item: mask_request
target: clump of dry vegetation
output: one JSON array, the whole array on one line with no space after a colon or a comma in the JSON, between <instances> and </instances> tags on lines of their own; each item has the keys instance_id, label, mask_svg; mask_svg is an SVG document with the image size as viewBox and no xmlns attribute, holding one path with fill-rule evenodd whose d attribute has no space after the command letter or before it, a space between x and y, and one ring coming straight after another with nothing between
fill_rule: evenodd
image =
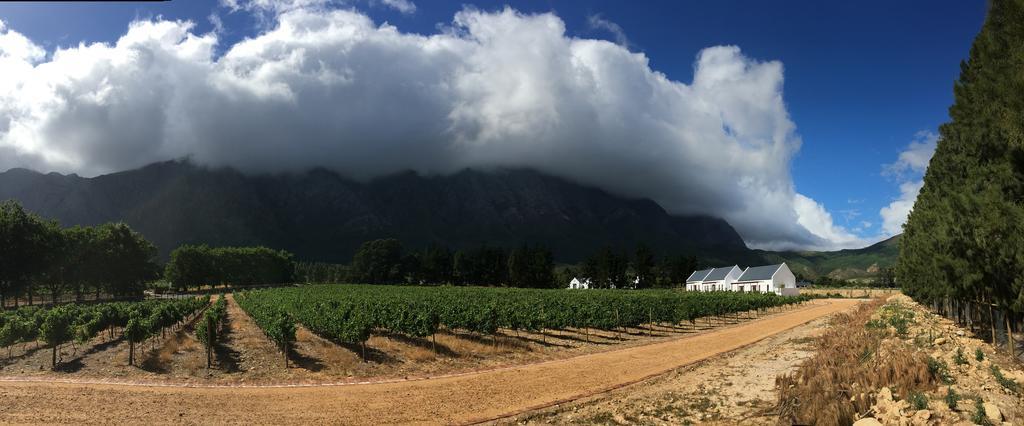
<instances>
[{"instance_id":1,"label":"clump of dry vegetation","mask_svg":"<svg viewBox=\"0 0 1024 426\"><path fill-rule=\"evenodd\" d=\"M999 356L989 344L971 335L951 321L935 314L903 295L896 295L884 302L880 299L864 305L853 313L838 315L830 329L814 342L817 352L794 372L776 378L778 423L783 424L853 424L861 420L865 424L937 425L942 424L1019 424L1024 414L1024 400L1020 396L1024 374L1014 360Z\"/></svg>"},{"instance_id":2,"label":"clump of dry vegetation","mask_svg":"<svg viewBox=\"0 0 1024 426\"><path fill-rule=\"evenodd\" d=\"M887 386L900 395L909 396L934 389L940 379L937 372L930 368L929 357L898 339L887 339L892 336L905 336L914 318L914 312L899 303L887 304L880 299L861 305L856 311L837 315L830 329L816 340L817 354L803 363L797 371L777 377L779 422L785 424L851 424L859 417L870 411L875 403L876 394L873 390Z\"/></svg>"}]
</instances>

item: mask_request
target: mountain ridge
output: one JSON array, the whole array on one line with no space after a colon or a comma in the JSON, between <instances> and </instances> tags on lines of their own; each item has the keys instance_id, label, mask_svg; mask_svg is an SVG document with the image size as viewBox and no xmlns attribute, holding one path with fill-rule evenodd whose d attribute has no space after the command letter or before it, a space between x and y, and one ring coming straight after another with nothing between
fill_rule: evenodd
<instances>
[{"instance_id":1,"label":"mountain ridge","mask_svg":"<svg viewBox=\"0 0 1024 426\"><path fill-rule=\"evenodd\" d=\"M561 262L577 262L606 243L628 251L641 241L664 253L691 253L748 251L738 233L725 220L703 216L672 216L650 199L630 199L527 169L465 170L449 175L422 175L412 172L402 172L360 183L323 168L300 173L247 175L231 168L207 168L179 160L151 164L141 168L88 178L15 168L0 174L0 199L15 199L37 214L60 221L63 226L96 224L108 221L124 221L155 243L164 257L178 244L205 243L213 245L263 245L290 250L303 260L347 262L362 241L394 236L415 249L435 242L459 249L488 244L508 248L525 243L541 243L549 246Z\"/></svg>"}]
</instances>

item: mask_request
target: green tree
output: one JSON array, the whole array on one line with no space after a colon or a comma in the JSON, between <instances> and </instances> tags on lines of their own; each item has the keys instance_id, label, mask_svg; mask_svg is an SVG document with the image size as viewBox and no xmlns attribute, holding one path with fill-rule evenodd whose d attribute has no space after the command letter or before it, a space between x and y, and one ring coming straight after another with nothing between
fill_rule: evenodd
<instances>
[{"instance_id":1,"label":"green tree","mask_svg":"<svg viewBox=\"0 0 1024 426\"><path fill-rule=\"evenodd\" d=\"M631 284L626 275L629 264L629 258L627 255L614 251L610 246L606 246L586 259L583 263L581 273L585 277L590 279L592 287L597 288L626 288L628 283Z\"/></svg>"},{"instance_id":2,"label":"green tree","mask_svg":"<svg viewBox=\"0 0 1024 426\"><path fill-rule=\"evenodd\" d=\"M51 362L51 368L56 368L57 362L57 355L60 345L70 340L73 336L72 323L74 319L68 306L62 306L51 309L46 312L39 330L40 335L46 344L51 346L52 353Z\"/></svg>"},{"instance_id":3,"label":"green tree","mask_svg":"<svg viewBox=\"0 0 1024 426\"><path fill-rule=\"evenodd\" d=\"M419 276L423 282L433 284L444 284L453 282L453 265L454 259L451 251L446 247L434 244L430 246L417 255Z\"/></svg>"},{"instance_id":4,"label":"green tree","mask_svg":"<svg viewBox=\"0 0 1024 426\"><path fill-rule=\"evenodd\" d=\"M46 221L24 210L20 204L14 201L0 202L0 306L3 306L7 298L14 297L17 305L17 297L25 292L31 284L33 278L42 273L49 267L48 263L53 259L47 254L52 248L51 229L55 226L53 222Z\"/></svg>"},{"instance_id":5,"label":"green tree","mask_svg":"<svg viewBox=\"0 0 1024 426\"><path fill-rule=\"evenodd\" d=\"M178 291L213 283L217 280L217 274L211 249L205 245L183 245L171 252L169 260L165 267L164 277Z\"/></svg>"},{"instance_id":6,"label":"green tree","mask_svg":"<svg viewBox=\"0 0 1024 426\"><path fill-rule=\"evenodd\" d=\"M949 109L950 121L940 127L937 147L924 178L924 184L905 226L894 277L907 294L923 302L930 302L958 318L964 318L963 310L979 308L987 313L993 337L997 326L992 306L1007 313L1007 327L1024 311L1024 153L1024 72L1024 2L1017 0L992 0L986 21L973 43L968 60L961 64L961 74L954 86L954 103Z\"/></svg>"},{"instance_id":7,"label":"green tree","mask_svg":"<svg viewBox=\"0 0 1024 426\"><path fill-rule=\"evenodd\" d=\"M645 244L640 243L636 248L632 261L632 269L637 279L636 288L649 288L655 285L657 275L656 274L655 256L652 250Z\"/></svg>"},{"instance_id":8,"label":"green tree","mask_svg":"<svg viewBox=\"0 0 1024 426\"><path fill-rule=\"evenodd\" d=\"M103 271L101 278L110 294L117 296L140 296L145 282L156 278L158 269L155 261L157 252L155 246L125 224L121 223L101 225L98 229L98 243Z\"/></svg>"},{"instance_id":9,"label":"green tree","mask_svg":"<svg viewBox=\"0 0 1024 426\"><path fill-rule=\"evenodd\" d=\"M396 239L378 239L363 243L355 255L352 264L352 271L356 281L372 284L392 284L402 282L404 277L402 268L404 260L402 244Z\"/></svg>"}]
</instances>

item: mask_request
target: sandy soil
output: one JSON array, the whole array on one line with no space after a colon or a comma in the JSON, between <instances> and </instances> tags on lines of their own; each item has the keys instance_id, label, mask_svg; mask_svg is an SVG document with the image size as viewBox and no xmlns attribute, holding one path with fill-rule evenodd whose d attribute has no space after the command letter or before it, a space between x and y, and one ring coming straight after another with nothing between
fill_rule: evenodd
<instances>
[{"instance_id":1,"label":"sandy soil","mask_svg":"<svg viewBox=\"0 0 1024 426\"><path fill-rule=\"evenodd\" d=\"M824 317L772 336L756 344L681 368L662 376L595 397L506 420L501 423L536 424L652 424L656 425L711 424L772 425L777 424L777 416L770 415L776 401L775 378L780 374L791 372L803 361L814 354L812 339L828 326L829 317Z\"/></svg>"},{"instance_id":2,"label":"sandy soil","mask_svg":"<svg viewBox=\"0 0 1024 426\"><path fill-rule=\"evenodd\" d=\"M836 288L803 288L800 290L801 294L834 295L838 294L843 297L856 298L865 298L888 297L893 295L902 294L900 289L878 288L846 288L838 287Z\"/></svg>"},{"instance_id":3,"label":"sandy soil","mask_svg":"<svg viewBox=\"0 0 1024 426\"><path fill-rule=\"evenodd\" d=\"M334 423L357 424L402 423L474 423L501 418L605 392L645 380L675 369L746 346L805 323L849 308L859 302L850 300L814 301L805 307L687 337L668 339L649 344L589 354L551 361L431 378L329 386L271 387L179 385L115 385L100 383L59 383L53 378L5 378L0 384L0 423L147 423L156 422L276 424L285 423Z\"/></svg>"}]
</instances>

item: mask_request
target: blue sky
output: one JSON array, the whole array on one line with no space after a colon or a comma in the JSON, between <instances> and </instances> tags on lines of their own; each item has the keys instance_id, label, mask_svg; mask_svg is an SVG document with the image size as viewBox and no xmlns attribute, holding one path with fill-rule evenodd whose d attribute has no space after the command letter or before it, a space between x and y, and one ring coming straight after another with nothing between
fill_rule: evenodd
<instances>
[{"instance_id":1,"label":"blue sky","mask_svg":"<svg viewBox=\"0 0 1024 426\"><path fill-rule=\"evenodd\" d=\"M631 51L645 54L652 70L665 74L669 79L689 84L695 76L695 58L703 48L722 45L737 45L746 57L756 61L780 61L784 69L784 103L802 144L791 160L790 173L796 191L818 202L842 228L869 243L884 234L879 211L901 196L900 185L918 179L920 170L907 166L897 173L883 173L915 139L927 139L918 132L933 132L945 121L959 67L984 19L985 1L892 2L888 1L834 2L653 1L641 3L616 1L574 2L530 1L509 3L488 1L415 2L415 11L402 12L375 0L333 6L358 9L379 24L388 22L404 33L436 34L442 26L450 26L454 15L468 6L484 11L499 11L507 4L524 14L552 12L564 22L568 37L603 39L623 44ZM192 33L201 34L216 30L211 14L224 23L216 47L219 55L238 41L274 27L273 11L231 10L218 2L177 0L164 3L0 3L0 18L9 30L16 31L51 52L57 47L70 47L82 42L116 42L132 20L189 20L195 23Z\"/></svg>"}]
</instances>

